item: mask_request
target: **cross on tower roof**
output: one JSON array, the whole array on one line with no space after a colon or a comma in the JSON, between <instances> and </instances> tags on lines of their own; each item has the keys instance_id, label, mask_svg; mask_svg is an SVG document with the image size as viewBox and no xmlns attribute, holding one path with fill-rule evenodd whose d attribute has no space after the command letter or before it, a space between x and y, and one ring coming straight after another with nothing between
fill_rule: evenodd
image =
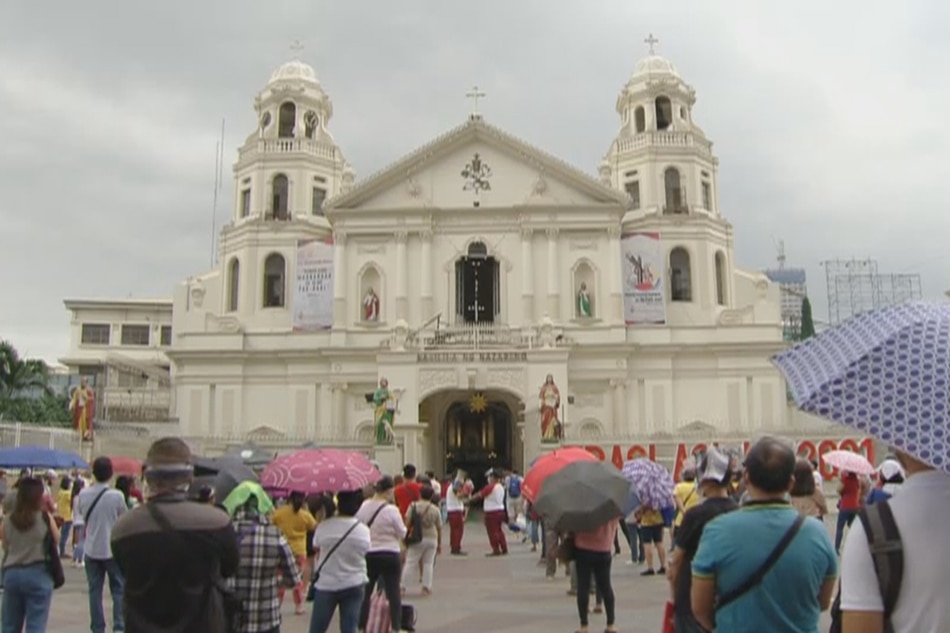
<instances>
[{"instance_id":1,"label":"cross on tower roof","mask_svg":"<svg viewBox=\"0 0 950 633\"><path fill-rule=\"evenodd\" d=\"M290 46L290 50L295 56L299 57L300 53L304 50L304 46L299 40L295 40Z\"/></svg>"},{"instance_id":2,"label":"cross on tower roof","mask_svg":"<svg viewBox=\"0 0 950 633\"><path fill-rule=\"evenodd\" d=\"M473 100L473 107L472 111L471 118L475 119L480 117L478 110L478 99L481 97L485 97L487 93L480 91L478 86L474 85L471 91L466 93L466 97Z\"/></svg>"},{"instance_id":3,"label":"cross on tower roof","mask_svg":"<svg viewBox=\"0 0 950 633\"><path fill-rule=\"evenodd\" d=\"M651 32L648 37L643 40L649 47L649 54L654 56L655 52L655 44L659 43L658 39L654 37Z\"/></svg>"}]
</instances>

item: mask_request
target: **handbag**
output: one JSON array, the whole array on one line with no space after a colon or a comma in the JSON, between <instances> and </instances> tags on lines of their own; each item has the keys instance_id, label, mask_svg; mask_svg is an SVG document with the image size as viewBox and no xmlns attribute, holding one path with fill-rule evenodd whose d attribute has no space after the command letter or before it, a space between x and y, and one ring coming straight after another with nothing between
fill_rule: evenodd
<instances>
[{"instance_id":1,"label":"handbag","mask_svg":"<svg viewBox=\"0 0 950 633\"><path fill-rule=\"evenodd\" d=\"M48 534L44 537L45 559L48 571L53 579L53 584L54 590L62 587L65 583L65 577L61 559L59 555L58 548L53 537L53 523L50 519L50 515L44 512L43 516L48 529Z\"/></svg>"},{"instance_id":2,"label":"handbag","mask_svg":"<svg viewBox=\"0 0 950 633\"><path fill-rule=\"evenodd\" d=\"M392 633L390 613L389 612L389 604L384 592L379 590L374 592L370 599L369 608L369 613L365 629L365 633Z\"/></svg>"},{"instance_id":3,"label":"handbag","mask_svg":"<svg viewBox=\"0 0 950 633\"><path fill-rule=\"evenodd\" d=\"M557 546L555 552L555 556L561 563L566 565L574 559L575 553L575 544L573 535L568 535L561 538L560 542Z\"/></svg>"},{"instance_id":4,"label":"handbag","mask_svg":"<svg viewBox=\"0 0 950 633\"><path fill-rule=\"evenodd\" d=\"M413 605L403 603L401 606L401 626L402 630L414 633L417 620L417 612Z\"/></svg>"},{"instance_id":5,"label":"handbag","mask_svg":"<svg viewBox=\"0 0 950 633\"><path fill-rule=\"evenodd\" d=\"M675 633L675 608L673 602L667 601L665 606L661 628L661 633Z\"/></svg>"}]
</instances>

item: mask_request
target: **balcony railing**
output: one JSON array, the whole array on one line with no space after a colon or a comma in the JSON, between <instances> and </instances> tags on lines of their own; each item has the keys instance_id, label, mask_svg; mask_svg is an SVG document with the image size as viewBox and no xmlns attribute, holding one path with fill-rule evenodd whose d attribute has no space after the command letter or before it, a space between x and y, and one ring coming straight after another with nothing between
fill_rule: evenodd
<instances>
[{"instance_id":1,"label":"balcony railing","mask_svg":"<svg viewBox=\"0 0 950 633\"><path fill-rule=\"evenodd\" d=\"M334 147L321 142L303 138L278 138L274 139L259 139L254 143L249 143L239 149L240 158L253 154L278 153L302 153L330 159L335 158L336 152Z\"/></svg>"},{"instance_id":2,"label":"balcony railing","mask_svg":"<svg viewBox=\"0 0 950 633\"><path fill-rule=\"evenodd\" d=\"M711 143L690 131L650 131L637 134L619 141L619 151L622 152L651 147L669 147L698 148L703 155L711 156Z\"/></svg>"},{"instance_id":3,"label":"balcony railing","mask_svg":"<svg viewBox=\"0 0 950 633\"><path fill-rule=\"evenodd\" d=\"M449 325L441 325L433 329L423 329L411 334L407 342L410 348L419 350L436 349L470 349L474 350L495 349L530 349L537 346L537 334L533 331L526 331L503 324L495 323L458 323Z\"/></svg>"}]
</instances>

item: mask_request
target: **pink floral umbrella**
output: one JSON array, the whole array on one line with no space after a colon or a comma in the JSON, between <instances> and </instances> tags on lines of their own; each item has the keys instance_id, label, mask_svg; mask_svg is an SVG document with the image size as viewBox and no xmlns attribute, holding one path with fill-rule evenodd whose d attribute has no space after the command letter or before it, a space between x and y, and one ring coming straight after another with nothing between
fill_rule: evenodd
<instances>
[{"instance_id":1,"label":"pink floral umbrella","mask_svg":"<svg viewBox=\"0 0 950 633\"><path fill-rule=\"evenodd\" d=\"M865 457L855 452L844 450L833 450L821 455L821 459L826 463L842 471L846 471L861 475L869 475L874 473L876 469Z\"/></svg>"},{"instance_id":2,"label":"pink floral umbrella","mask_svg":"<svg viewBox=\"0 0 950 633\"><path fill-rule=\"evenodd\" d=\"M379 480L382 475L367 457L358 452L335 449L311 449L297 451L279 457L266 466L260 474L260 483L265 489L278 492L301 492L307 494L330 493L359 490L366 486Z\"/></svg>"}]
</instances>

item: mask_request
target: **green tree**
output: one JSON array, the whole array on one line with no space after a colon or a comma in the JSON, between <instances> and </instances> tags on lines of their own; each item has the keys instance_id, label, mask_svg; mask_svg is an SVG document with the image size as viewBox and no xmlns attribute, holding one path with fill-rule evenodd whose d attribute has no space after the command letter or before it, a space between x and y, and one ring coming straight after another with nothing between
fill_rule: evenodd
<instances>
[{"instance_id":1,"label":"green tree","mask_svg":"<svg viewBox=\"0 0 950 633\"><path fill-rule=\"evenodd\" d=\"M49 368L43 360L22 358L14 346L7 341L0 341L0 417L7 420L28 423L49 423L59 425L69 425L70 415L68 409L68 398L54 395L49 384L50 373Z\"/></svg>"},{"instance_id":2,"label":"green tree","mask_svg":"<svg viewBox=\"0 0 950 633\"><path fill-rule=\"evenodd\" d=\"M802 300L801 317L801 332L800 330L799 340L805 340L815 335L815 328L813 319L811 303L807 296Z\"/></svg>"}]
</instances>

